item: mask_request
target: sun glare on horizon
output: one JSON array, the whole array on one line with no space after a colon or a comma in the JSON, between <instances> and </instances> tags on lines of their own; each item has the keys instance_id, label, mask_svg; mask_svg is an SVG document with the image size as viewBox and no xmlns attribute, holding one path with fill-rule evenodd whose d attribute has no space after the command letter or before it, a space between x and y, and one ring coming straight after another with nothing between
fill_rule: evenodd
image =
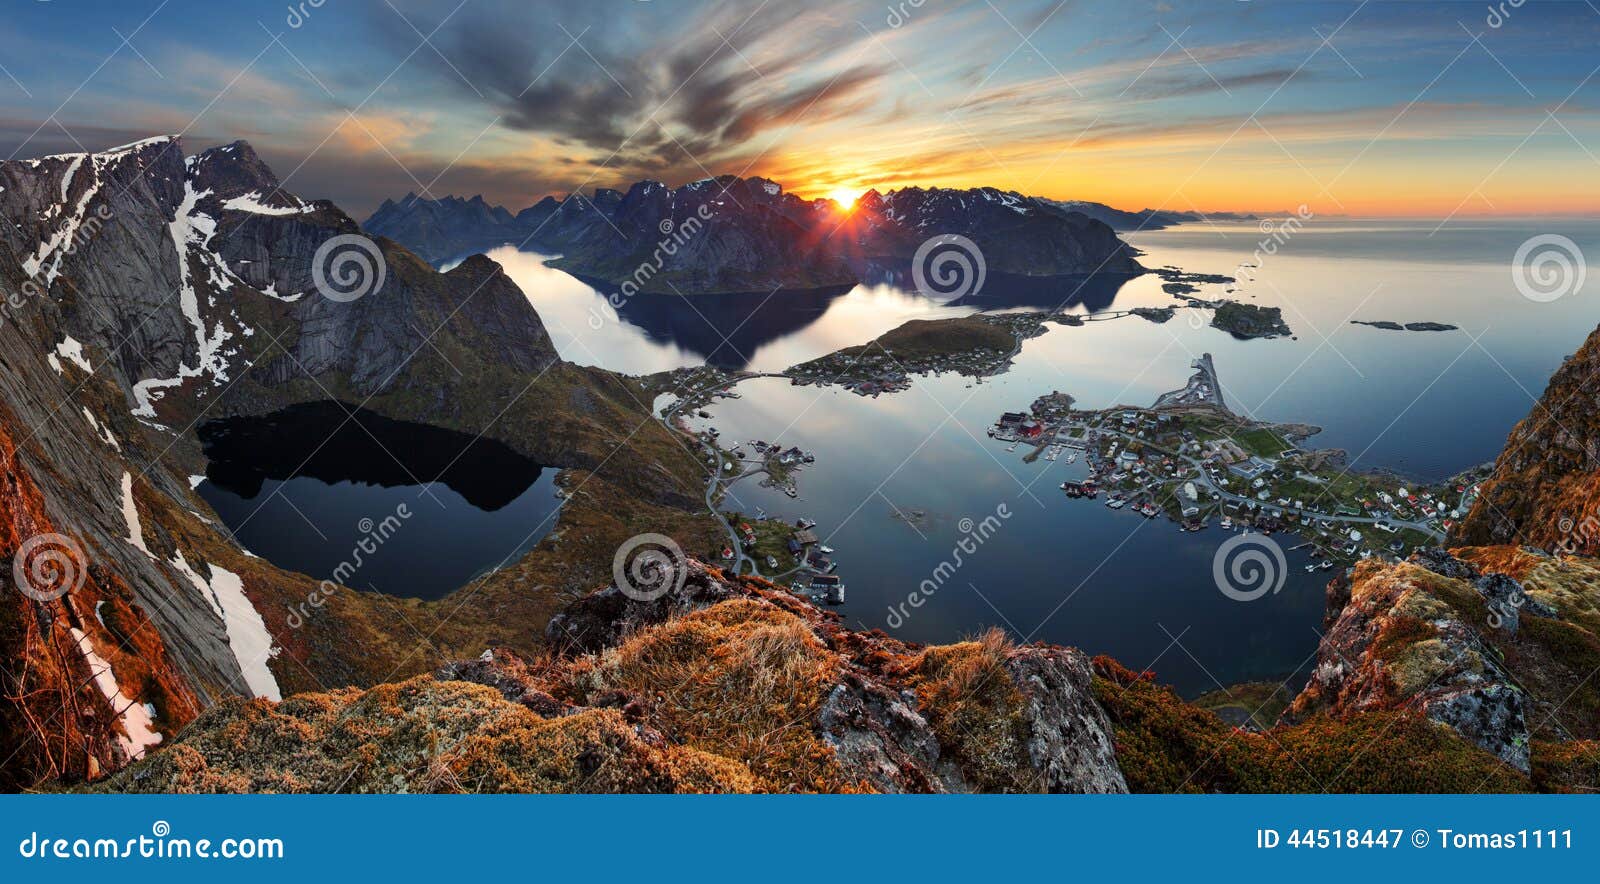
<instances>
[{"instance_id":1,"label":"sun glare on horizon","mask_svg":"<svg viewBox=\"0 0 1600 884\"><path fill-rule=\"evenodd\" d=\"M857 201L864 190L855 188L841 188L832 190L827 194L828 198L836 202L842 209L849 210L854 208Z\"/></svg>"}]
</instances>

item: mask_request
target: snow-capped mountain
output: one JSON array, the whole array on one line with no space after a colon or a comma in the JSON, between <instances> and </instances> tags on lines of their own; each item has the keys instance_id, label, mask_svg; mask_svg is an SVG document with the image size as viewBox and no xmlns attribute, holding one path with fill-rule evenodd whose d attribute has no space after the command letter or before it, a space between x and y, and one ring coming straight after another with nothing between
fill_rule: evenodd
<instances>
[{"instance_id":1,"label":"snow-capped mountain","mask_svg":"<svg viewBox=\"0 0 1600 884\"><path fill-rule=\"evenodd\" d=\"M692 293L812 288L856 283L871 264L908 262L931 236L962 235L978 245L990 271L1025 276L1099 274L1125 275L1143 272L1109 226L1044 200L992 188L965 190L908 188L884 195L872 190L851 207L797 197L769 179L721 176L674 188L655 181L636 182L626 192L604 188L558 200L547 198L515 215L475 198L389 201L364 224L365 229L404 242L430 260L440 261L506 243L562 254L552 265L613 285L644 291Z\"/></svg>"}]
</instances>

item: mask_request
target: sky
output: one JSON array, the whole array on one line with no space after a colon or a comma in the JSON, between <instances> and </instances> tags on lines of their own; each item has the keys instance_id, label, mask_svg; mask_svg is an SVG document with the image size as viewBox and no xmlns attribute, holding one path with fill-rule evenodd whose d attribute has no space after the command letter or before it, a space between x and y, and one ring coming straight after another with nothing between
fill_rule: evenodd
<instances>
[{"instance_id":1,"label":"sky","mask_svg":"<svg viewBox=\"0 0 1600 884\"><path fill-rule=\"evenodd\" d=\"M718 174L763 175L804 196L851 196L868 188L992 186L1050 198L1095 200L1126 209L1281 212L1303 205L1321 215L1437 217L1600 213L1600 1L1294 2L1287 0L905 0L866 2L631 0L230 0L10 1L0 39L0 159L105 148L155 134L181 133L190 150L247 139L297 195L334 200L357 218L406 193L477 195L518 210L541 197L653 179L676 185Z\"/></svg>"}]
</instances>

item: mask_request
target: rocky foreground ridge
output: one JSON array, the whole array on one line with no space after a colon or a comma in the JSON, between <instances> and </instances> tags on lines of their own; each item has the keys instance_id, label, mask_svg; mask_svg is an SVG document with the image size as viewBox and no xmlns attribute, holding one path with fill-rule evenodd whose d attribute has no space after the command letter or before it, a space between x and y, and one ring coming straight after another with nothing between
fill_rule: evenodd
<instances>
[{"instance_id":1,"label":"rocky foreground ridge","mask_svg":"<svg viewBox=\"0 0 1600 884\"><path fill-rule=\"evenodd\" d=\"M528 660L502 649L405 682L270 701L230 701L207 710L174 746L102 784L111 791L309 790L314 791L1034 791L1123 792L1127 787L1113 756L1111 724L1092 696L1090 662L1079 652L1065 648L1013 647L996 633L962 644L923 649L842 628L837 619L757 579L733 580L693 562L684 587L654 602L641 604L610 588L579 601L549 624L549 652Z\"/></svg>"},{"instance_id":2,"label":"rocky foreground ridge","mask_svg":"<svg viewBox=\"0 0 1600 884\"><path fill-rule=\"evenodd\" d=\"M1600 692L1583 682L1600 662L1593 628L1600 564L1527 555L1507 563L1502 550L1473 548L1389 566L1365 565L1331 592L1332 619L1312 680L1275 728L1239 730L1110 659L1045 645L1013 646L997 631L959 644L923 647L844 628L836 618L757 578L733 578L694 562L684 588L651 603L637 602L610 587L577 602L549 622L546 650L528 658L503 648L404 682L300 696L281 702L231 699L208 710L170 747L98 786L113 791L886 791L890 792L1351 791L1454 791L1590 790L1600 786ZM1488 617L1523 593L1507 620ZM1509 565L1523 576L1521 582L1495 570Z\"/></svg>"}]
</instances>

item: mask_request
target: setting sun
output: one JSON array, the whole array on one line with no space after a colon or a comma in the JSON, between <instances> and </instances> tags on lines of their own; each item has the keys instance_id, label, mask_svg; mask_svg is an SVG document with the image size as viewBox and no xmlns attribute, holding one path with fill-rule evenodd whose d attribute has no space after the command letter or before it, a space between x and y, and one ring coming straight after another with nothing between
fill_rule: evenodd
<instances>
[{"instance_id":1,"label":"setting sun","mask_svg":"<svg viewBox=\"0 0 1600 884\"><path fill-rule=\"evenodd\" d=\"M863 191L859 189L841 188L829 191L828 198L836 202L843 209L848 210L853 209L857 200Z\"/></svg>"}]
</instances>

